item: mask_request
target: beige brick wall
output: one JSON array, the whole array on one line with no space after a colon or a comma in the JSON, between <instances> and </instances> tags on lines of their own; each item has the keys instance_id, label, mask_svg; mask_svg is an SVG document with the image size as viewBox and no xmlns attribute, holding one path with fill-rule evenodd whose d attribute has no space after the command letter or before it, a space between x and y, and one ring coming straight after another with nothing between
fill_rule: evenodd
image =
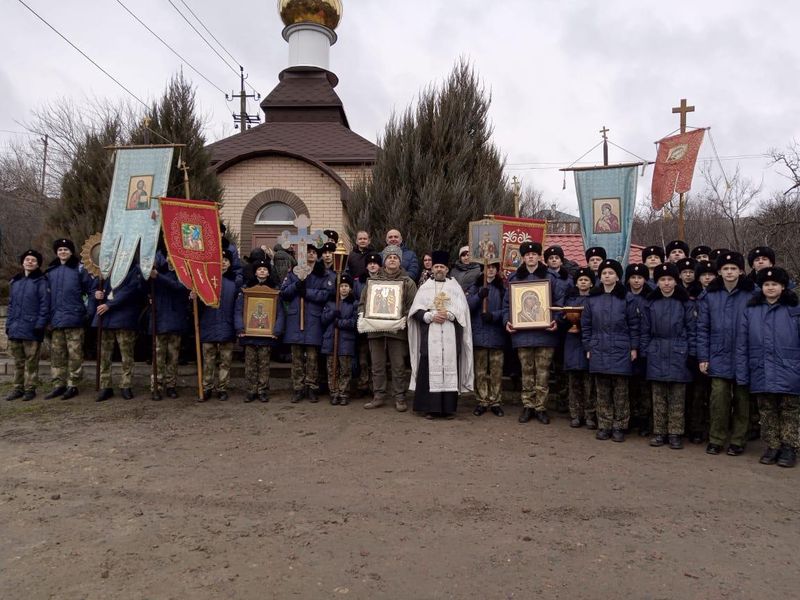
<instances>
[{"instance_id":1,"label":"beige brick wall","mask_svg":"<svg viewBox=\"0 0 800 600\"><path fill-rule=\"evenodd\" d=\"M347 184L352 189L356 181L363 175L371 176L371 168L359 166L336 166L332 168Z\"/></svg>"},{"instance_id":2,"label":"beige brick wall","mask_svg":"<svg viewBox=\"0 0 800 600\"><path fill-rule=\"evenodd\" d=\"M241 162L226 170L219 176L224 189L224 200L221 212L222 216L232 229L239 233L242 227L241 220L244 209L254 196L263 191L273 188L285 189L297 195L304 203L308 209L312 224L312 229L332 229L343 232L343 213L340 185L324 172L303 161L286 157L273 156L256 158ZM356 177L355 172L351 174L348 167L347 172L348 176Z\"/></svg>"}]
</instances>

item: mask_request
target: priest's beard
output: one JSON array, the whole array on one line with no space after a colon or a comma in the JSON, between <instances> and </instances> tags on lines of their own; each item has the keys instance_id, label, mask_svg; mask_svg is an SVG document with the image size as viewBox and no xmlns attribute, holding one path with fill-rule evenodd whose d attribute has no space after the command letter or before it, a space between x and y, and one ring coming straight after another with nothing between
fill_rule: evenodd
<instances>
[{"instance_id":1,"label":"priest's beard","mask_svg":"<svg viewBox=\"0 0 800 600\"><path fill-rule=\"evenodd\" d=\"M446 279L446 274L444 273L438 273L434 274L434 280L438 282L444 282Z\"/></svg>"}]
</instances>

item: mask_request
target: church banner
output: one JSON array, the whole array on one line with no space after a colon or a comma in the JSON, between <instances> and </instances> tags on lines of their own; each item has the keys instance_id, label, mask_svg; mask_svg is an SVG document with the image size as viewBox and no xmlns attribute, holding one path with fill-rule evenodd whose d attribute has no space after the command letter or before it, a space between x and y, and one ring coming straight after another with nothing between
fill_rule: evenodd
<instances>
[{"instance_id":1,"label":"church banner","mask_svg":"<svg viewBox=\"0 0 800 600\"><path fill-rule=\"evenodd\" d=\"M599 246L605 249L608 257L625 264L628 258L637 187L637 171L641 163L599 167L573 168L580 215L584 248Z\"/></svg>"},{"instance_id":2,"label":"church banner","mask_svg":"<svg viewBox=\"0 0 800 600\"><path fill-rule=\"evenodd\" d=\"M501 225L501 244L500 249L501 267L503 271L510 272L515 270L523 263L519 251L520 245L525 242L537 242L544 244L547 224L546 220L496 215L486 215L489 219Z\"/></svg>"},{"instance_id":3,"label":"church banner","mask_svg":"<svg viewBox=\"0 0 800 600\"><path fill-rule=\"evenodd\" d=\"M121 284L130 268L138 247L139 251L139 266L143 275L147 279L153 266L160 228L159 198L166 193L174 147L147 147L117 148L113 179L103 231L99 259L99 266L102 277L109 278L112 289Z\"/></svg>"},{"instance_id":4,"label":"church banner","mask_svg":"<svg viewBox=\"0 0 800 600\"><path fill-rule=\"evenodd\" d=\"M200 300L208 306L215 307L219 306L222 272L222 247L218 209L216 203L201 200L161 198L160 203L165 242L170 260L182 285L195 292Z\"/></svg>"},{"instance_id":5,"label":"church banner","mask_svg":"<svg viewBox=\"0 0 800 600\"><path fill-rule=\"evenodd\" d=\"M652 206L655 210L659 210L671 200L674 193L684 193L690 190L699 149L702 144L705 130L698 129L693 131L665 138L658 142L659 146L652 181Z\"/></svg>"}]
</instances>

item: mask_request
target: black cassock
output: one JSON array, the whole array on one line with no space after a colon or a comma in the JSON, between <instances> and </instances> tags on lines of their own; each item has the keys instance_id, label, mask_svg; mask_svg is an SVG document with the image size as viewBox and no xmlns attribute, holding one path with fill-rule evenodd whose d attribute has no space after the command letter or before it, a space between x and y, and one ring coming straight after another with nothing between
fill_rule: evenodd
<instances>
[{"instance_id":1,"label":"black cassock","mask_svg":"<svg viewBox=\"0 0 800 600\"><path fill-rule=\"evenodd\" d=\"M416 372L416 387L413 405L413 411L437 414L455 414L457 411L458 391L440 392L430 392L429 386L428 332L430 325L424 321L425 310L418 310L412 317L419 322L420 332L419 362ZM456 347L453 351L460 355L462 340L462 328L457 321L452 321L455 327Z\"/></svg>"}]
</instances>

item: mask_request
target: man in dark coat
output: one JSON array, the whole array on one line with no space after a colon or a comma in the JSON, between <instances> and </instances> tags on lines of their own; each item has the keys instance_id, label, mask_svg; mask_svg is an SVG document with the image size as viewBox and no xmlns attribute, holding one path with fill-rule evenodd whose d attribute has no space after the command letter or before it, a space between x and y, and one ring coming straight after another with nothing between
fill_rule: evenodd
<instances>
[{"instance_id":1,"label":"man in dark coat","mask_svg":"<svg viewBox=\"0 0 800 600\"><path fill-rule=\"evenodd\" d=\"M387 246L398 246L402 249L401 263L401 267L411 279L414 283L419 279L420 270L419 261L414 251L410 249L403 243L403 239L400 231L396 229L392 229L387 232L385 241Z\"/></svg>"},{"instance_id":2,"label":"man in dark coat","mask_svg":"<svg viewBox=\"0 0 800 600\"><path fill-rule=\"evenodd\" d=\"M28 250L20 256L21 272L11 279L6 326L6 332L9 342L9 350L14 360L14 375L13 388L5 399L10 401L21 397L25 401L32 400L36 394L40 351L50 311L50 300L47 279L40 269L42 261L42 255L37 250Z\"/></svg>"},{"instance_id":3,"label":"man in dark coat","mask_svg":"<svg viewBox=\"0 0 800 600\"><path fill-rule=\"evenodd\" d=\"M47 277L51 292L51 310L49 326L51 330L51 375L54 389L44 398L54 398L60 396L66 400L78 395L77 386L82 379L84 328L86 324L87 314L84 297L92 294L94 286L91 276L83 269L75 252L73 241L61 238L53 243L53 248L56 258L51 262L47 272Z\"/></svg>"},{"instance_id":4,"label":"man in dark coat","mask_svg":"<svg viewBox=\"0 0 800 600\"><path fill-rule=\"evenodd\" d=\"M356 280L366 273L366 262L367 256L375 252L371 242L369 232L361 230L356 233L355 245L348 257L346 268L350 275Z\"/></svg>"}]
</instances>

